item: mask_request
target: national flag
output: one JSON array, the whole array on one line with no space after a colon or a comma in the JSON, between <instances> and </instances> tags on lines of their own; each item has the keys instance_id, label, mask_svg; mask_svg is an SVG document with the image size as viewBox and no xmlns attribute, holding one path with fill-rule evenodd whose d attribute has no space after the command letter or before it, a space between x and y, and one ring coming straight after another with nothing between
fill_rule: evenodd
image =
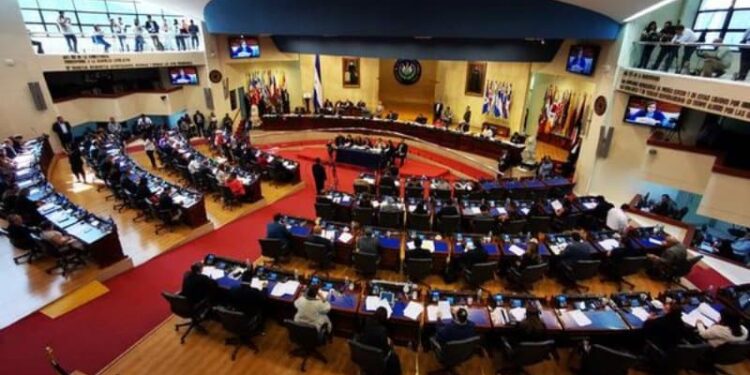
<instances>
[{"instance_id":1,"label":"national flag","mask_svg":"<svg viewBox=\"0 0 750 375\"><path fill-rule=\"evenodd\" d=\"M510 108L512 97L512 84L508 83L506 87L505 93L504 98L505 96L504 105L504 118L508 120L510 113Z\"/></svg>"},{"instance_id":2,"label":"national flag","mask_svg":"<svg viewBox=\"0 0 750 375\"><path fill-rule=\"evenodd\" d=\"M313 97L313 101L316 112L323 107L323 92L321 76L320 59L319 55L316 54L314 64L314 74Z\"/></svg>"},{"instance_id":3,"label":"national flag","mask_svg":"<svg viewBox=\"0 0 750 375\"><path fill-rule=\"evenodd\" d=\"M577 113L577 117L569 138L571 142L575 142L583 128L584 116L586 109L586 102L587 96L584 94L580 108Z\"/></svg>"},{"instance_id":4,"label":"national flag","mask_svg":"<svg viewBox=\"0 0 750 375\"><path fill-rule=\"evenodd\" d=\"M495 119L496 118L498 118L502 116L503 89L502 84L498 84L496 88L495 89L495 95L493 109Z\"/></svg>"},{"instance_id":5,"label":"national flag","mask_svg":"<svg viewBox=\"0 0 750 375\"><path fill-rule=\"evenodd\" d=\"M482 114L486 114L489 113L492 105L492 99L494 94L493 89L494 84L492 80L486 84L488 85L487 86L484 95L482 110Z\"/></svg>"}]
</instances>

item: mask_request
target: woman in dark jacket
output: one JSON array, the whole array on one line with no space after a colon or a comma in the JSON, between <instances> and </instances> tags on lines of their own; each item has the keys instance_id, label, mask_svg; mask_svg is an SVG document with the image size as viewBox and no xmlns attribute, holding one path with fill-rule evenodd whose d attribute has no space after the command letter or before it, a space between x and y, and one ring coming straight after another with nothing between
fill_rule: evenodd
<instances>
[{"instance_id":1,"label":"woman in dark jacket","mask_svg":"<svg viewBox=\"0 0 750 375\"><path fill-rule=\"evenodd\" d=\"M640 38L640 42L658 42L659 40L658 26L656 22L652 20L646 27L642 32ZM651 57L652 53L656 46L655 44L642 44L642 51L639 63L637 67L642 69L646 69L649 61Z\"/></svg>"},{"instance_id":2,"label":"woman in dark jacket","mask_svg":"<svg viewBox=\"0 0 750 375\"><path fill-rule=\"evenodd\" d=\"M86 176L83 164L82 156L78 144L74 144L68 154L69 161L71 168L72 172L76 177L77 181L80 182L86 183Z\"/></svg>"}]
</instances>

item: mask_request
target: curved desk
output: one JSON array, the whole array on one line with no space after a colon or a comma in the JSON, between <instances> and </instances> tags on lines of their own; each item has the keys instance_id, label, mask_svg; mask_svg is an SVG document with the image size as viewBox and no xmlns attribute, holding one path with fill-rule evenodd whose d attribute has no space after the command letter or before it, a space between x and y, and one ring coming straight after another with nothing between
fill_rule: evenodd
<instances>
[{"instance_id":1,"label":"curved desk","mask_svg":"<svg viewBox=\"0 0 750 375\"><path fill-rule=\"evenodd\" d=\"M445 147L494 159L499 158L506 149L513 164L521 161L521 154L525 146L502 140L493 140L481 137L478 135L440 128L430 125L423 125L412 122L384 120L384 119L343 116L303 115L268 115L263 117L262 129L267 130L286 130L339 129L343 131L369 134L381 132L390 132L397 133Z\"/></svg>"}]
</instances>

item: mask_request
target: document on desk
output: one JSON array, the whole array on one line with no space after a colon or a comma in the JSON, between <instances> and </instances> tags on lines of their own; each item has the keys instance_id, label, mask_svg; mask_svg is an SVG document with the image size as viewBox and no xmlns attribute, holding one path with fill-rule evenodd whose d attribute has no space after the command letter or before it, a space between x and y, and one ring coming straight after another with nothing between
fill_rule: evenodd
<instances>
[{"instance_id":1,"label":"document on desk","mask_svg":"<svg viewBox=\"0 0 750 375\"><path fill-rule=\"evenodd\" d=\"M410 241L406 243L407 250L413 250L415 249L415 245L413 241Z\"/></svg>"},{"instance_id":2,"label":"document on desk","mask_svg":"<svg viewBox=\"0 0 750 375\"><path fill-rule=\"evenodd\" d=\"M631 308L631 313L644 323L647 319L648 319L650 315L646 309L642 307L638 306L639 307L635 307Z\"/></svg>"},{"instance_id":3,"label":"document on desk","mask_svg":"<svg viewBox=\"0 0 750 375\"><path fill-rule=\"evenodd\" d=\"M705 302L702 302L697 308L701 313L709 318L715 322L719 322L721 320L721 316L720 313L711 306Z\"/></svg>"},{"instance_id":4,"label":"document on desk","mask_svg":"<svg viewBox=\"0 0 750 375\"><path fill-rule=\"evenodd\" d=\"M333 241L335 238L335 231L331 230L324 230L322 234L323 234L323 237L331 241Z\"/></svg>"},{"instance_id":5,"label":"document on desk","mask_svg":"<svg viewBox=\"0 0 750 375\"><path fill-rule=\"evenodd\" d=\"M659 240L654 238L649 237L648 241L653 244L660 246L662 246L664 245L664 241Z\"/></svg>"},{"instance_id":6,"label":"document on desk","mask_svg":"<svg viewBox=\"0 0 750 375\"><path fill-rule=\"evenodd\" d=\"M511 246L510 244L509 251L511 252L515 255L518 256L522 256L525 252L525 250L518 246L514 244L512 244Z\"/></svg>"},{"instance_id":7,"label":"document on desk","mask_svg":"<svg viewBox=\"0 0 750 375\"><path fill-rule=\"evenodd\" d=\"M558 211L562 209L563 207L559 200L554 200L550 203L553 210Z\"/></svg>"},{"instance_id":8,"label":"document on desk","mask_svg":"<svg viewBox=\"0 0 750 375\"><path fill-rule=\"evenodd\" d=\"M392 309L390 305L387 300L382 299L377 296L367 296L365 302L365 311L375 311L380 307L384 307L387 311L389 319L392 313Z\"/></svg>"},{"instance_id":9,"label":"document on desk","mask_svg":"<svg viewBox=\"0 0 750 375\"><path fill-rule=\"evenodd\" d=\"M439 301L437 307L437 312L440 318L443 319L450 319L452 316L450 303L447 301Z\"/></svg>"},{"instance_id":10,"label":"document on desk","mask_svg":"<svg viewBox=\"0 0 750 375\"><path fill-rule=\"evenodd\" d=\"M261 291L264 289L265 285L265 284L263 281L256 277L252 278L250 286L250 287L258 290Z\"/></svg>"},{"instance_id":11,"label":"document on desk","mask_svg":"<svg viewBox=\"0 0 750 375\"><path fill-rule=\"evenodd\" d=\"M554 255L558 255L564 250L564 246L568 246L566 245L554 244L556 245L549 245L550 252L551 251Z\"/></svg>"},{"instance_id":12,"label":"document on desk","mask_svg":"<svg viewBox=\"0 0 750 375\"><path fill-rule=\"evenodd\" d=\"M342 242L347 243L353 238L353 235L351 233L347 232L343 232L339 237L338 240Z\"/></svg>"},{"instance_id":13,"label":"document on desk","mask_svg":"<svg viewBox=\"0 0 750 375\"><path fill-rule=\"evenodd\" d=\"M481 213L481 209L479 207L473 206L475 207L471 207L470 210L471 213L476 215Z\"/></svg>"},{"instance_id":14,"label":"document on desk","mask_svg":"<svg viewBox=\"0 0 750 375\"><path fill-rule=\"evenodd\" d=\"M413 320L417 320L422 313L424 309L424 307L422 304L414 302L415 301L410 301L404 310L404 316L405 316Z\"/></svg>"},{"instance_id":15,"label":"document on desk","mask_svg":"<svg viewBox=\"0 0 750 375\"><path fill-rule=\"evenodd\" d=\"M297 280L291 280L283 283L276 283L271 293L272 296L277 297L281 297L285 295L294 295L296 292L300 284Z\"/></svg>"},{"instance_id":16,"label":"document on desk","mask_svg":"<svg viewBox=\"0 0 750 375\"><path fill-rule=\"evenodd\" d=\"M698 320L702 321L707 328L712 326L716 323L701 312L699 308L697 308L688 313L682 313L682 321L686 324L692 327L696 326Z\"/></svg>"},{"instance_id":17,"label":"document on desk","mask_svg":"<svg viewBox=\"0 0 750 375\"><path fill-rule=\"evenodd\" d=\"M520 322L526 319L526 308L522 307L517 307L509 310L510 315L511 315L516 322Z\"/></svg>"},{"instance_id":18,"label":"document on desk","mask_svg":"<svg viewBox=\"0 0 750 375\"><path fill-rule=\"evenodd\" d=\"M212 266L204 266L201 272L204 275L209 277L210 278L215 280L220 278L224 276L224 271Z\"/></svg>"},{"instance_id":19,"label":"document on desk","mask_svg":"<svg viewBox=\"0 0 750 375\"><path fill-rule=\"evenodd\" d=\"M592 322L582 311L578 310L572 310L567 312L564 314L569 314L569 315L573 320L576 324L576 325L580 327L584 327L592 324Z\"/></svg>"},{"instance_id":20,"label":"document on desk","mask_svg":"<svg viewBox=\"0 0 750 375\"><path fill-rule=\"evenodd\" d=\"M604 239L606 240L598 241L599 245L607 251L610 251L620 246L620 242L614 239Z\"/></svg>"},{"instance_id":21,"label":"document on desk","mask_svg":"<svg viewBox=\"0 0 750 375\"><path fill-rule=\"evenodd\" d=\"M527 208L525 207L520 209L521 211L524 215L528 215L530 211L530 208Z\"/></svg>"},{"instance_id":22,"label":"document on desk","mask_svg":"<svg viewBox=\"0 0 750 375\"><path fill-rule=\"evenodd\" d=\"M506 215L508 214L506 209L502 207L498 207L496 208L498 215Z\"/></svg>"},{"instance_id":23,"label":"document on desk","mask_svg":"<svg viewBox=\"0 0 750 375\"><path fill-rule=\"evenodd\" d=\"M435 249L435 245L433 240L423 240L422 244L422 248L431 252L432 253L434 253Z\"/></svg>"}]
</instances>

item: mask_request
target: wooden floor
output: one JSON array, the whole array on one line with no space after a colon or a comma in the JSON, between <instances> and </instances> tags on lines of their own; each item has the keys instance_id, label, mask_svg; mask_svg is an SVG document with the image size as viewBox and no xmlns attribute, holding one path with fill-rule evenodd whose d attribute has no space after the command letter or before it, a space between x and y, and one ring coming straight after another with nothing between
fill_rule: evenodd
<instances>
[{"instance_id":1,"label":"wooden floor","mask_svg":"<svg viewBox=\"0 0 750 375\"><path fill-rule=\"evenodd\" d=\"M243 347L234 363L230 359L232 348L224 346L223 340L228 336L217 322L206 323L208 334L191 333L184 345L179 344L180 333L174 331L174 324L180 321L173 315L99 373L104 375L157 373L162 374L233 374L246 373L269 374L299 374L300 359L288 356L288 352L293 349L285 329L270 317L264 335L254 339L260 350L258 355ZM336 337L332 343L320 349L322 354L328 358L328 364L322 364L312 359L308 361L307 373L312 375L323 374L357 374L357 368L351 363L346 338ZM400 357L404 374L424 374L439 368L432 353L421 351L414 351L407 347L397 346L396 350ZM489 352L487 356L476 356L458 369L460 374L494 374L502 365L501 355ZM552 361L529 368L530 374L573 374L568 368L569 350L562 350L560 363ZM650 280L643 274L627 278L636 284L636 290L657 293L664 288L664 284ZM534 288L533 294L547 296L562 292L562 287L555 280L545 279ZM594 280L584 284L590 287L592 293L610 294L617 291L614 284ZM463 287L461 283L446 285L439 276L430 276L424 282L436 288L459 289ZM312 271L304 259L294 258L283 267L306 273ZM338 265L329 273L333 276L357 278L352 268ZM375 278L403 281L404 277L397 272L379 271ZM750 364L746 363L728 368L730 374L750 374ZM502 281L496 280L485 285L492 293L506 290ZM631 374L641 374L632 370Z\"/></svg>"},{"instance_id":2,"label":"wooden floor","mask_svg":"<svg viewBox=\"0 0 750 375\"><path fill-rule=\"evenodd\" d=\"M153 222L131 222L136 215L136 211L127 209L120 213L113 209L113 202L104 198L111 193L107 188L97 192L100 181L90 181L94 174L87 170L88 184L76 183L66 157L57 161L51 170L48 179L58 192L63 194L76 204L100 216L113 218L117 225L123 252L130 257L134 265L139 265L156 256L172 249L195 236L198 232L186 226L181 226L170 232L162 232L156 236ZM20 253L10 245L7 237L0 237L0 249L8 249L0 252L0 285L4 285L4 292L0 294L0 328L4 327L94 280L107 279L107 274L113 272L112 268L102 270L91 264L65 278L57 274L49 275L44 271L54 264L50 259L40 259L32 264L14 265L12 258ZM276 186L263 182L261 189L265 198L253 204L246 204L230 211L221 208L221 203L206 195L206 211L214 227L219 227L303 188L304 184ZM144 152L137 152L130 155L143 167L150 165ZM162 170L151 171L177 184L177 180ZM117 266L130 267L123 263ZM7 223L0 223L4 228Z\"/></svg>"}]
</instances>

